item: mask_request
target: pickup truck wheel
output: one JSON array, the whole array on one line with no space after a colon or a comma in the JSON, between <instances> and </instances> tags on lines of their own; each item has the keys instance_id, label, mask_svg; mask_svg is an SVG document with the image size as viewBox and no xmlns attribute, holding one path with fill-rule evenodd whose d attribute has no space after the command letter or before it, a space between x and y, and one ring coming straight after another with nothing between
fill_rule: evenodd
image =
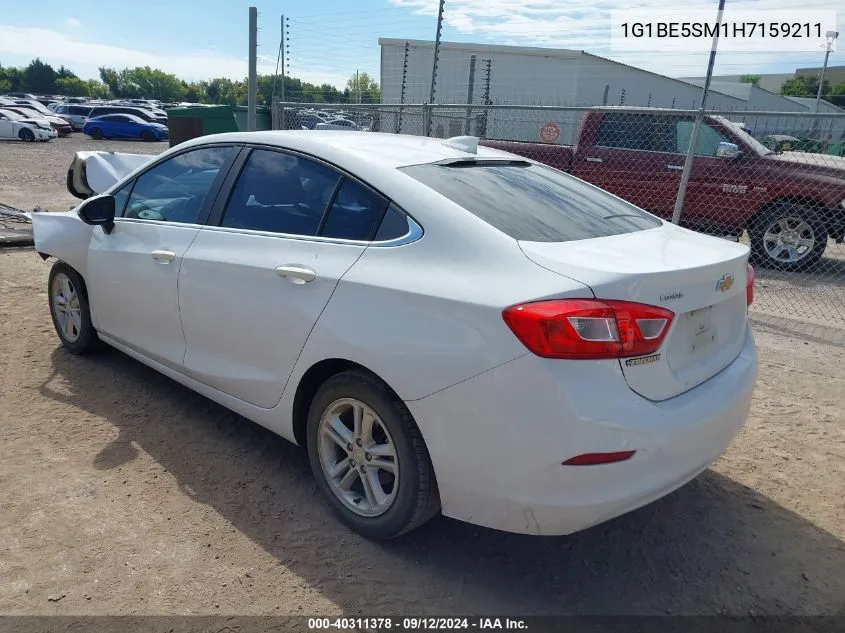
<instances>
[{"instance_id":1,"label":"pickup truck wheel","mask_svg":"<svg viewBox=\"0 0 845 633\"><path fill-rule=\"evenodd\" d=\"M828 231L814 209L795 203L785 203L765 212L756 219L749 231L753 258L756 263L764 268L794 272L806 271L819 261L827 247Z\"/></svg>"},{"instance_id":2,"label":"pickup truck wheel","mask_svg":"<svg viewBox=\"0 0 845 633\"><path fill-rule=\"evenodd\" d=\"M89 353L99 346L99 338L92 324L87 295L84 282L78 272L63 262L56 262L51 269L48 282L48 290L50 313L54 326L62 344L69 352L79 355Z\"/></svg>"},{"instance_id":3,"label":"pickup truck wheel","mask_svg":"<svg viewBox=\"0 0 845 633\"><path fill-rule=\"evenodd\" d=\"M19 135L20 140L27 142L31 142L35 140L35 136L32 130L25 128L20 130Z\"/></svg>"}]
</instances>

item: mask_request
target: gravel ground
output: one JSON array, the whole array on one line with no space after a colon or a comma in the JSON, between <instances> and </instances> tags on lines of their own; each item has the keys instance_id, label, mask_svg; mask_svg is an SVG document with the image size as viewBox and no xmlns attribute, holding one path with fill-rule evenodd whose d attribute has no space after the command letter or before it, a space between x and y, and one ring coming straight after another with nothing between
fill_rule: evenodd
<instances>
[{"instance_id":1,"label":"gravel ground","mask_svg":"<svg viewBox=\"0 0 845 633\"><path fill-rule=\"evenodd\" d=\"M441 518L396 542L374 545L338 525L320 501L303 451L115 351L82 358L70 356L59 346L47 310L46 282L49 266L30 249L0 250L0 506L0 614L342 614L353 615L491 613L536 614L843 614L845 607L845 426L841 391L845 386L845 338L840 331L765 317L755 324L761 359L761 375L748 424L722 459L696 480L664 499L618 519L570 537L540 538L499 533ZM0 200L18 207L64 208L74 202L62 189L71 150L95 148L155 152L165 147L134 143L95 143L76 136L41 146L0 144Z\"/></svg>"}]
</instances>

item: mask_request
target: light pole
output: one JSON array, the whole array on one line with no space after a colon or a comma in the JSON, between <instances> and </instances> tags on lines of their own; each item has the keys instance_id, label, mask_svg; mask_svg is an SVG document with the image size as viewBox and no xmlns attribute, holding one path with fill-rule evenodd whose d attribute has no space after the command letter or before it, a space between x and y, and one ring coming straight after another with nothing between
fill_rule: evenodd
<instances>
[{"instance_id":1,"label":"light pole","mask_svg":"<svg viewBox=\"0 0 845 633\"><path fill-rule=\"evenodd\" d=\"M823 66L821 71L815 105L815 113L819 112L819 106L823 88L824 77L830 53L834 50L834 43L840 33L831 30L826 32L825 37L826 37L825 48L826 51Z\"/></svg>"}]
</instances>

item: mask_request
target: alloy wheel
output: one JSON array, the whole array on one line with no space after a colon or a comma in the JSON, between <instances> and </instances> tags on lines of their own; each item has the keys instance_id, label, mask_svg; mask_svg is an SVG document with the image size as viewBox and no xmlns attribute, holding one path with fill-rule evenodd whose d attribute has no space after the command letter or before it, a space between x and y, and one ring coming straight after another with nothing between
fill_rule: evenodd
<instances>
[{"instance_id":1,"label":"alloy wheel","mask_svg":"<svg viewBox=\"0 0 845 633\"><path fill-rule=\"evenodd\" d=\"M349 397L332 402L324 411L319 424L318 453L324 476L335 496L350 510L363 517L374 517L385 513L392 505L397 495L399 479L399 467L396 446L386 426L375 412L361 401Z\"/></svg>"},{"instance_id":2,"label":"alloy wheel","mask_svg":"<svg viewBox=\"0 0 845 633\"><path fill-rule=\"evenodd\" d=\"M82 316L78 292L70 278L63 273L57 273L53 280L51 290L51 300L53 309L60 332L67 342L74 343L79 338L82 327Z\"/></svg>"},{"instance_id":3,"label":"alloy wheel","mask_svg":"<svg viewBox=\"0 0 845 633\"><path fill-rule=\"evenodd\" d=\"M768 257L778 262L791 263L799 262L812 252L816 242L816 235L814 229L806 220L796 217L789 216L780 218L772 223L766 230L763 237L763 247Z\"/></svg>"}]
</instances>

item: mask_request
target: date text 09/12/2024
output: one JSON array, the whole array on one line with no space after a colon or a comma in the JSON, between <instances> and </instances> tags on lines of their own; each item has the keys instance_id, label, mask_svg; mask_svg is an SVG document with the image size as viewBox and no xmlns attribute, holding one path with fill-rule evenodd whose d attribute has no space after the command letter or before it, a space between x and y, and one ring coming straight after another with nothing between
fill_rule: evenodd
<instances>
[{"instance_id":1,"label":"date text 09/12/2024","mask_svg":"<svg viewBox=\"0 0 845 633\"><path fill-rule=\"evenodd\" d=\"M315 631L347 630L352 631L366 630L370 631L381 630L409 631L428 630L527 630L527 625L524 620L517 618L479 617L470 618L464 617L394 617L352 618L348 617L324 618L318 618L308 619L308 630Z\"/></svg>"}]
</instances>

